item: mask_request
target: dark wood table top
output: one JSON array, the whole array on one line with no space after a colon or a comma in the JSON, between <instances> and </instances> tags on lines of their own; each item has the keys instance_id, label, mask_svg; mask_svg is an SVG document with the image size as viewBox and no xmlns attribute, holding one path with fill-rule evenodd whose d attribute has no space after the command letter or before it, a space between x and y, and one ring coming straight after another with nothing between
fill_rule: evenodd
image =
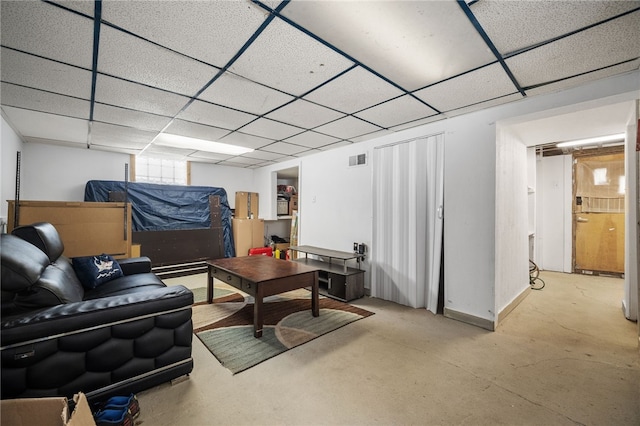
<instances>
[{"instance_id":1,"label":"dark wood table top","mask_svg":"<svg viewBox=\"0 0 640 426\"><path fill-rule=\"evenodd\" d=\"M319 270L318 268L296 262L273 258L274 257L259 255L261 256L250 256L227 258L208 260L207 264L238 275L252 282L262 282L285 277L298 275Z\"/></svg>"}]
</instances>

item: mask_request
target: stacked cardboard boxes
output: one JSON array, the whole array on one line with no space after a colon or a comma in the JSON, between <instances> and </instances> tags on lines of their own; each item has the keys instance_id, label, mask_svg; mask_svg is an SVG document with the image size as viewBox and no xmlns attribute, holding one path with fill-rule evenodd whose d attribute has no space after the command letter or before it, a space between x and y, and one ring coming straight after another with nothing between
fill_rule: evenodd
<instances>
[{"instance_id":1,"label":"stacked cardboard boxes","mask_svg":"<svg viewBox=\"0 0 640 426\"><path fill-rule=\"evenodd\" d=\"M236 192L235 201L235 212L234 217L240 219L247 219L245 218L257 219L259 216L259 194L252 192Z\"/></svg>"},{"instance_id":2,"label":"stacked cardboard boxes","mask_svg":"<svg viewBox=\"0 0 640 426\"><path fill-rule=\"evenodd\" d=\"M264 247L264 219L244 219L234 218L232 221L232 230L235 247L236 257L248 256L250 248Z\"/></svg>"}]
</instances>

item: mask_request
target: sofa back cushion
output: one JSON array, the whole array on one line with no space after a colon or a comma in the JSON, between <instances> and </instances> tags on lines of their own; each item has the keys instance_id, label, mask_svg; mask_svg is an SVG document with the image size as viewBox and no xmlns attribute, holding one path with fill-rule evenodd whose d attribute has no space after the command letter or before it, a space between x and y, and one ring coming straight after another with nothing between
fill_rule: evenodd
<instances>
[{"instance_id":1,"label":"sofa back cushion","mask_svg":"<svg viewBox=\"0 0 640 426\"><path fill-rule=\"evenodd\" d=\"M37 247L49 257L50 262L53 262L61 256L64 251L64 245L55 227L49 223L41 222L28 225L20 226L15 228L12 232L12 234L17 236Z\"/></svg>"},{"instance_id":2,"label":"sofa back cushion","mask_svg":"<svg viewBox=\"0 0 640 426\"><path fill-rule=\"evenodd\" d=\"M49 266L50 262L48 257L43 252L33 245L13 235L5 234L0 234L1 244L0 250L1 266L1 287L3 291L10 292L16 292L24 290L28 288L38 281L44 270Z\"/></svg>"},{"instance_id":3,"label":"sofa back cushion","mask_svg":"<svg viewBox=\"0 0 640 426\"><path fill-rule=\"evenodd\" d=\"M32 309L82 301L84 297L84 289L75 274L72 265L68 259L62 256L57 261L46 268L36 283L27 290L17 293L14 302L15 305L23 308Z\"/></svg>"}]
</instances>

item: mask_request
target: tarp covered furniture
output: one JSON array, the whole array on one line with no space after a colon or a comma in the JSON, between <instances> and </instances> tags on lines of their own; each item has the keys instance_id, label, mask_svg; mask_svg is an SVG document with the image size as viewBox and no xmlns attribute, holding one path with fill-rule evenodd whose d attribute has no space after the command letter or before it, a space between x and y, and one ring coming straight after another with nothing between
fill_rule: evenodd
<instances>
[{"instance_id":1,"label":"tarp covered furniture","mask_svg":"<svg viewBox=\"0 0 640 426\"><path fill-rule=\"evenodd\" d=\"M154 266L172 265L225 257L235 257L235 252L231 224L231 210L229 206L226 191L222 188L203 186L194 186L170 185L115 181L91 180L86 183L84 200L89 202L125 201L131 205L133 243L141 245L141 254L151 258Z\"/></svg>"}]
</instances>

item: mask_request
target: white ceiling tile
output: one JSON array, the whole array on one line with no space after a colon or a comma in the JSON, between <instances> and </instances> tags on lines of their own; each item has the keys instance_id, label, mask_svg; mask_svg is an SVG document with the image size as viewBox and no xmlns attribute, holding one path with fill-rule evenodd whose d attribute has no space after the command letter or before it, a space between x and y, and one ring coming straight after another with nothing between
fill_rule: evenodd
<instances>
[{"instance_id":1,"label":"white ceiling tile","mask_svg":"<svg viewBox=\"0 0 640 426\"><path fill-rule=\"evenodd\" d=\"M153 113L170 116L175 116L188 102L190 98L117 78L98 74L96 81L96 101L104 103L138 110Z\"/></svg>"},{"instance_id":2,"label":"white ceiling tile","mask_svg":"<svg viewBox=\"0 0 640 426\"><path fill-rule=\"evenodd\" d=\"M143 130L160 131L170 122L171 118L167 117L138 111L96 103L94 106L94 120L108 123L121 125Z\"/></svg>"},{"instance_id":3,"label":"white ceiling tile","mask_svg":"<svg viewBox=\"0 0 640 426\"><path fill-rule=\"evenodd\" d=\"M423 119L418 120L401 125L392 127L389 129L395 132L424 125L437 121L442 120L448 118L444 114L440 114L434 116Z\"/></svg>"},{"instance_id":4,"label":"white ceiling tile","mask_svg":"<svg viewBox=\"0 0 640 426\"><path fill-rule=\"evenodd\" d=\"M90 103L89 101L28 88L6 83L2 83L1 88L2 104L10 106L78 118L89 119Z\"/></svg>"},{"instance_id":5,"label":"white ceiling tile","mask_svg":"<svg viewBox=\"0 0 640 426\"><path fill-rule=\"evenodd\" d=\"M234 130L248 123L256 118L254 115L215 105L201 101L196 100L177 116L177 118L227 129Z\"/></svg>"},{"instance_id":6,"label":"white ceiling tile","mask_svg":"<svg viewBox=\"0 0 640 426\"><path fill-rule=\"evenodd\" d=\"M260 150L255 150L251 152L241 156L251 158L263 161L272 161L281 159L284 155L283 154L268 152Z\"/></svg>"},{"instance_id":7,"label":"white ceiling tile","mask_svg":"<svg viewBox=\"0 0 640 426\"><path fill-rule=\"evenodd\" d=\"M248 124L241 129L243 133L247 133L266 138L277 140L284 139L304 131L303 129L286 124L263 118L260 118Z\"/></svg>"},{"instance_id":8,"label":"white ceiling tile","mask_svg":"<svg viewBox=\"0 0 640 426\"><path fill-rule=\"evenodd\" d=\"M254 165L248 166L245 168L250 169L256 169L270 165L275 164L274 162L263 162L265 163L261 163Z\"/></svg>"},{"instance_id":9,"label":"white ceiling tile","mask_svg":"<svg viewBox=\"0 0 640 426\"><path fill-rule=\"evenodd\" d=\"M103 19L145 38L176 51L219 67L224 66L240 49L265 20L266 14L260 9L245 1L139 1L103 0L102 13Z\"/></svg>"},{"instance_id":10,"label":"white ceiling tile","mask_svg":"<svg viewBox=\"0 0 640 426\"><path fill-rule=\"evenodd\" d=\"M91 128L91 144L114 147L122 147L130 149L141 149L148 145L156 136L158 132L150 132L123 126L116 125L97 122L93 122Z\"/></svg>"},{"instance_id":11,"label":"white ceiling tile","mask_svg":"<svg viewBox=\"0 0 640 426\"><path fill-rule=\"evenodd\" d=\"M95 1L89 0L57 0L52 1L65 7L82 13L91 17L95 16Z\"/></svg>"},{"instance_id":12,"label":"white ceiling tile","mask_svg":"<svg viewBox=\"0 0 640 426\"><path fill-rule=\"evenodd\" d=\"M87 141L65 141L39 138L35 137L24 137L24 142L29 143L37 143L51 145L71 147L78 148L86 149L87 145Z\"/></svg>"},{"instance_id":13,"label":"white ceiling tile","mask_svg":"<svg viewBox=\"0 0 640 426\"><path fill-rule=\"evenodd\" d=\"M5 106L1 107L11 123L18 131L22 136L79 143L87 143L88 137L88 121L86 120L39 112Z\"/></svg>"},{"instance_id":14,"label":"white ceiling tile","mask_svg":"<svg viewBox=\"0 0 640 426\"><path fill-rule=\"evenodd\" d=\"M445 81L415 92L414 95L428 103L435 108L442 112L451 110L509 94L518 91L500 64L496 63L482 68Z\"/></svg>"},{"instance_id":15,"label":"white ceiling tile","mask_svg":"<svg viewBox=\"0 0 640 426\"><path fill-rule=\"evenodd\" d=\"M640 11L592 28L554 42L507 59L506 62L519 83L524 87L556 80L639 57L640 53L640 37L638 31L640 27Z\"/></svg>"},{"instance_id":16,"label":"white ceiling tile","mask_svg":"<svg viewBox=\"0 0 640 426\"><path fill-rule=\"evenodd\" d=\"M358 137L352 138L349 140L355 143L362 142L376 138L394 133L393 131L384 129L386 130L382 130L365 135Z\"/></svg>"},{"instance_id":17,"label":"white ceiling tile","mask_svg":"<svg viewBox=\"0 0 640 426\"><path fill-rule=\"evenodd\" d=\"M389 1L383 2L359 1L301 1L288 3L281 13L333 45L338 46L347 54L410 91L491 62L495 59L462 10L454 1Z\"/></svg>"},{"instance_id":18,"label":"white ceiling tile","mask_svg":"<svg viewBox=\"0 0 640 426\"><path fill-rule=\"evenodd\" d=\"M338 112L312 103L304 100L299 99L267 115L266 117L301 127L308 128L312 128L328 122L335 120L344 116L344 114Z\"/></svg>"},{"instance_id":19,"label":"white ceiling tile","mask_svg":"<svg viewBox=\"0 0 640 426\"><path fill-rule=\"evenodd\" d=\"M3 48L1 54L2 65L1 70L2 81L18 84L30 87L89 100L91 96L91 72L74 67Z\"/></svg>"},{"instance_id":20,"label":"white ceiling tile","mask_svg":"<svg viewBox=\"0 0 640 426\"><path fill-rule=\"evenodd\" d=\"M233 157L234 156L224 154L214 153L203 151L197 151L189 156L190 159L200 159L214 161L222 161Z\"/></svg>"},{"instance_id":21,"label":"white ceiling tile","mask_svg":"<svg viewBox=\"0 0 640 426\"><path fill-rule=\"evenodd\" d=\"M0 32L3 46L10 47L29 52L66 63L90 69L92 65L93 51L93 20L74 13L70 13L57 6L40 1L1 1L1 20Z\"/></svg>"},{"instance_id":22,"label":"white ceiling tile","mask_svg":"<svg viewBox=\"0 0 640 426\"><path fill-rule=\"evenodd\" d=\"M261 149L264 151L270 152L287 155L292 155L308 150L308 148L295 145L283 142L276 142Z\"/></svg>"},{"instance_id":23,"label":"white ceiling tile","mask_svg":"<svg viewBox=\"0 0 640 426\"><path fill-rule=\"evenodd\" d=\"M380 130L380 127L371 124L350 116L341 119L316 128L315 130L322 133L342 139L346 139L374 132Z\"/></svg>"},{"instance_id":24,"label":"white ceiling tile","mask_svg":"<svg viewBox=\"0 0 640 426\"><path fill-rule=\"evenodd\" d=\"M303 157L315 154L322 152L320 149L308 149L310 150L306 151L295 154L295 157Z\"/></svg>"},{"instance_id":25,"label":"white ceiling tile","mask_svg":"<svg viewBox=\"0 0 640 426\"><path fill-rule=\"evenodd\" d=\"M534 96L552 92L556 92L570 88L592 81L631 71L636 70L640 67L640 59L636 59L636 60L612 67L571 78L535 88L527 90L527 95Z\"/></svg>"},{"instance_id":26,"label":"white ceiling tile","mask_svg":"<svg viewBox=\"0 0 640 426\"><path fill-rule=\"evenodd\" d=\"M235 158L233 158L228 160L219 162L218 164L222 166L233 167L242 167L240 168L251 167L241 162L235 161Z\"/></svg>"},{"instance_id":27,"label":"white ceiling tile","mask_svg":"<svg viewBox=\"0 0 640 426\"><path fill-rule=\"evenodd\" d=\"M144 151L144 155L151 156L158 158L166 157L167 158L172 158L181 157L185 158L194 153L195 151L192 149L186 149L166 146L162 145L154 144L152 144Z\"/></svg>"},{"instance_id":28,"label":"white ceiling tile","mask_svg":"<svg viewBox=\"0 0 640 426\"><path fill-rule=\"evenodd\" d=\"M295 144L311 148L317 148L323 146L329 145L339 141L341 139L311 131L306 132L302 133L286 139L285 142L289 142Z\"/></svg>"},{"instance_id":29,"label":"white ceiling tile","mask_svg":"<svg viewBox=\"0 0 640 426\"><path fill-rule=\"evenodd\" d=\"M96 151L101 151L119 153L125 153L131 155L138 155L142 148L133 148L129 145L117 144L110 146L98 144L92 144L89 149Z\"/></svg>"},{"instance_id":30,"label":"white ceiling tile","mask_svg":"<svg viewBox=\"0 0 640 426\"><path fill-rule=\"evenodd\" d=\"M354 144L348 141L341 141L334 144L319 148L319 150L324 151L332 150L333 149L342 147L347 146L353 145Z\"/></svg>"},{"instance_id":31,"label":"white ceiling tile","mask_svg":"<svg viewBox=\"0 0 640 426\"><path fill-rule=\"evenodd\" d=\"M237 164L248 165L254 165L259 164L264 162L264 160L259 159L249 158L245 156L237 156L227 160Z\"/></svg>"},{"instance_id":32,"label":"white ceiling tile","mask_svg":"<svg viewBox=\"0 0 640 426\"><path fill-rule=\"evenodd\" d=\"M503 55L544 42L605 20L630 10L638 6L638 1L591 1L587 2L550 0L544 1L505 1L483 0L475 3L471 6L472 12L496 47Z\"/></svg>"},{"instance_id":33,"label":"white ceiling tile","mask_svg":"<svg viewBox=\"0 0 640 426\"><path fill-rule=\"evenodd\" d=\"M230 73L226 73L219 78L200 95L199 98L213 103L220 104L233 108L259 115L264 114L294 99L293 97L278 91L253 82L239 76Z\"/></svg>"},{"instance_id":34,"label":"white ceiling tile","mask_svg":"<svg viewBox=\"0 0 640 426\"><path fill-rule=\"evenodd\" d=\"M217 141L230 132L229 130L200 124L176 119L171 122L171 123L165 131L167 133L189 137L213 141Z\"/></svg>"},{"instance_id":35,"label":"white ceiling tile","mask_svg":"<svg viewBox=\"0 0 640 426\"><path fill-rule=\"evenodd\" d=\"M232 64L230 71L256 81L297 96L301 95L351 66L352 62L295 28L278 19L274 19L237 61Z\"/></svg>"},{"instance_id":36,"label":"white ceiling tile","mask_svg":"<svg viewBox=\"0 0 640 426\"><path fill-rule=\"evenodd\" d=\"M357 67L330 82L305 96L304 98L322 105L347 113L352 113L401 95L405 93L366 70L360 67Z\"/></svg>"},{"instance_id":37,"label":"white ceiling tile","mask_svg":"<svg viewBox=\"0 0 640 426\"><path fill-rule=\"evenodd\" d=\"M102 24L98 60L98 71L107 74L185 95L192 96L214 77L217 73L218 69L132 36Z\"/></svg>"},{"instance_id":38,"label":"white ceiling tile","mask_svg":"<svg viewBox=\"0 0 640 426\"><path fill-rule=\"evenodd\" d=\"M403 96L365 110L353 115L382 127L390 127L430 116L437 114L437 112L422 103L409 95Z\"/></svg>"},{"instance_id":39,"label":"white ceiling tile","mask_svg":"<svg viewBox=\"0 0 640 426\"><path fill-rule=\"evenodd\" d=\"M461 115L476 111L477 111L515 101L522 100L523 96L519 93L508 95L503 97L483 102L457 109L449 111L444 114L447 118Z\"/></svg>"},{"instance_id":40,"label":"white ceiling tile","mask_svg":"<svg viewBox=\"0 0 640 426\"><path fill-rule=\"evenodd\" d=\"M273 143L273 140L260 137L239 132L233 132L220 140L220 142L244 147L254 149L260 148Z\"/></svg>"}]
</instances>

